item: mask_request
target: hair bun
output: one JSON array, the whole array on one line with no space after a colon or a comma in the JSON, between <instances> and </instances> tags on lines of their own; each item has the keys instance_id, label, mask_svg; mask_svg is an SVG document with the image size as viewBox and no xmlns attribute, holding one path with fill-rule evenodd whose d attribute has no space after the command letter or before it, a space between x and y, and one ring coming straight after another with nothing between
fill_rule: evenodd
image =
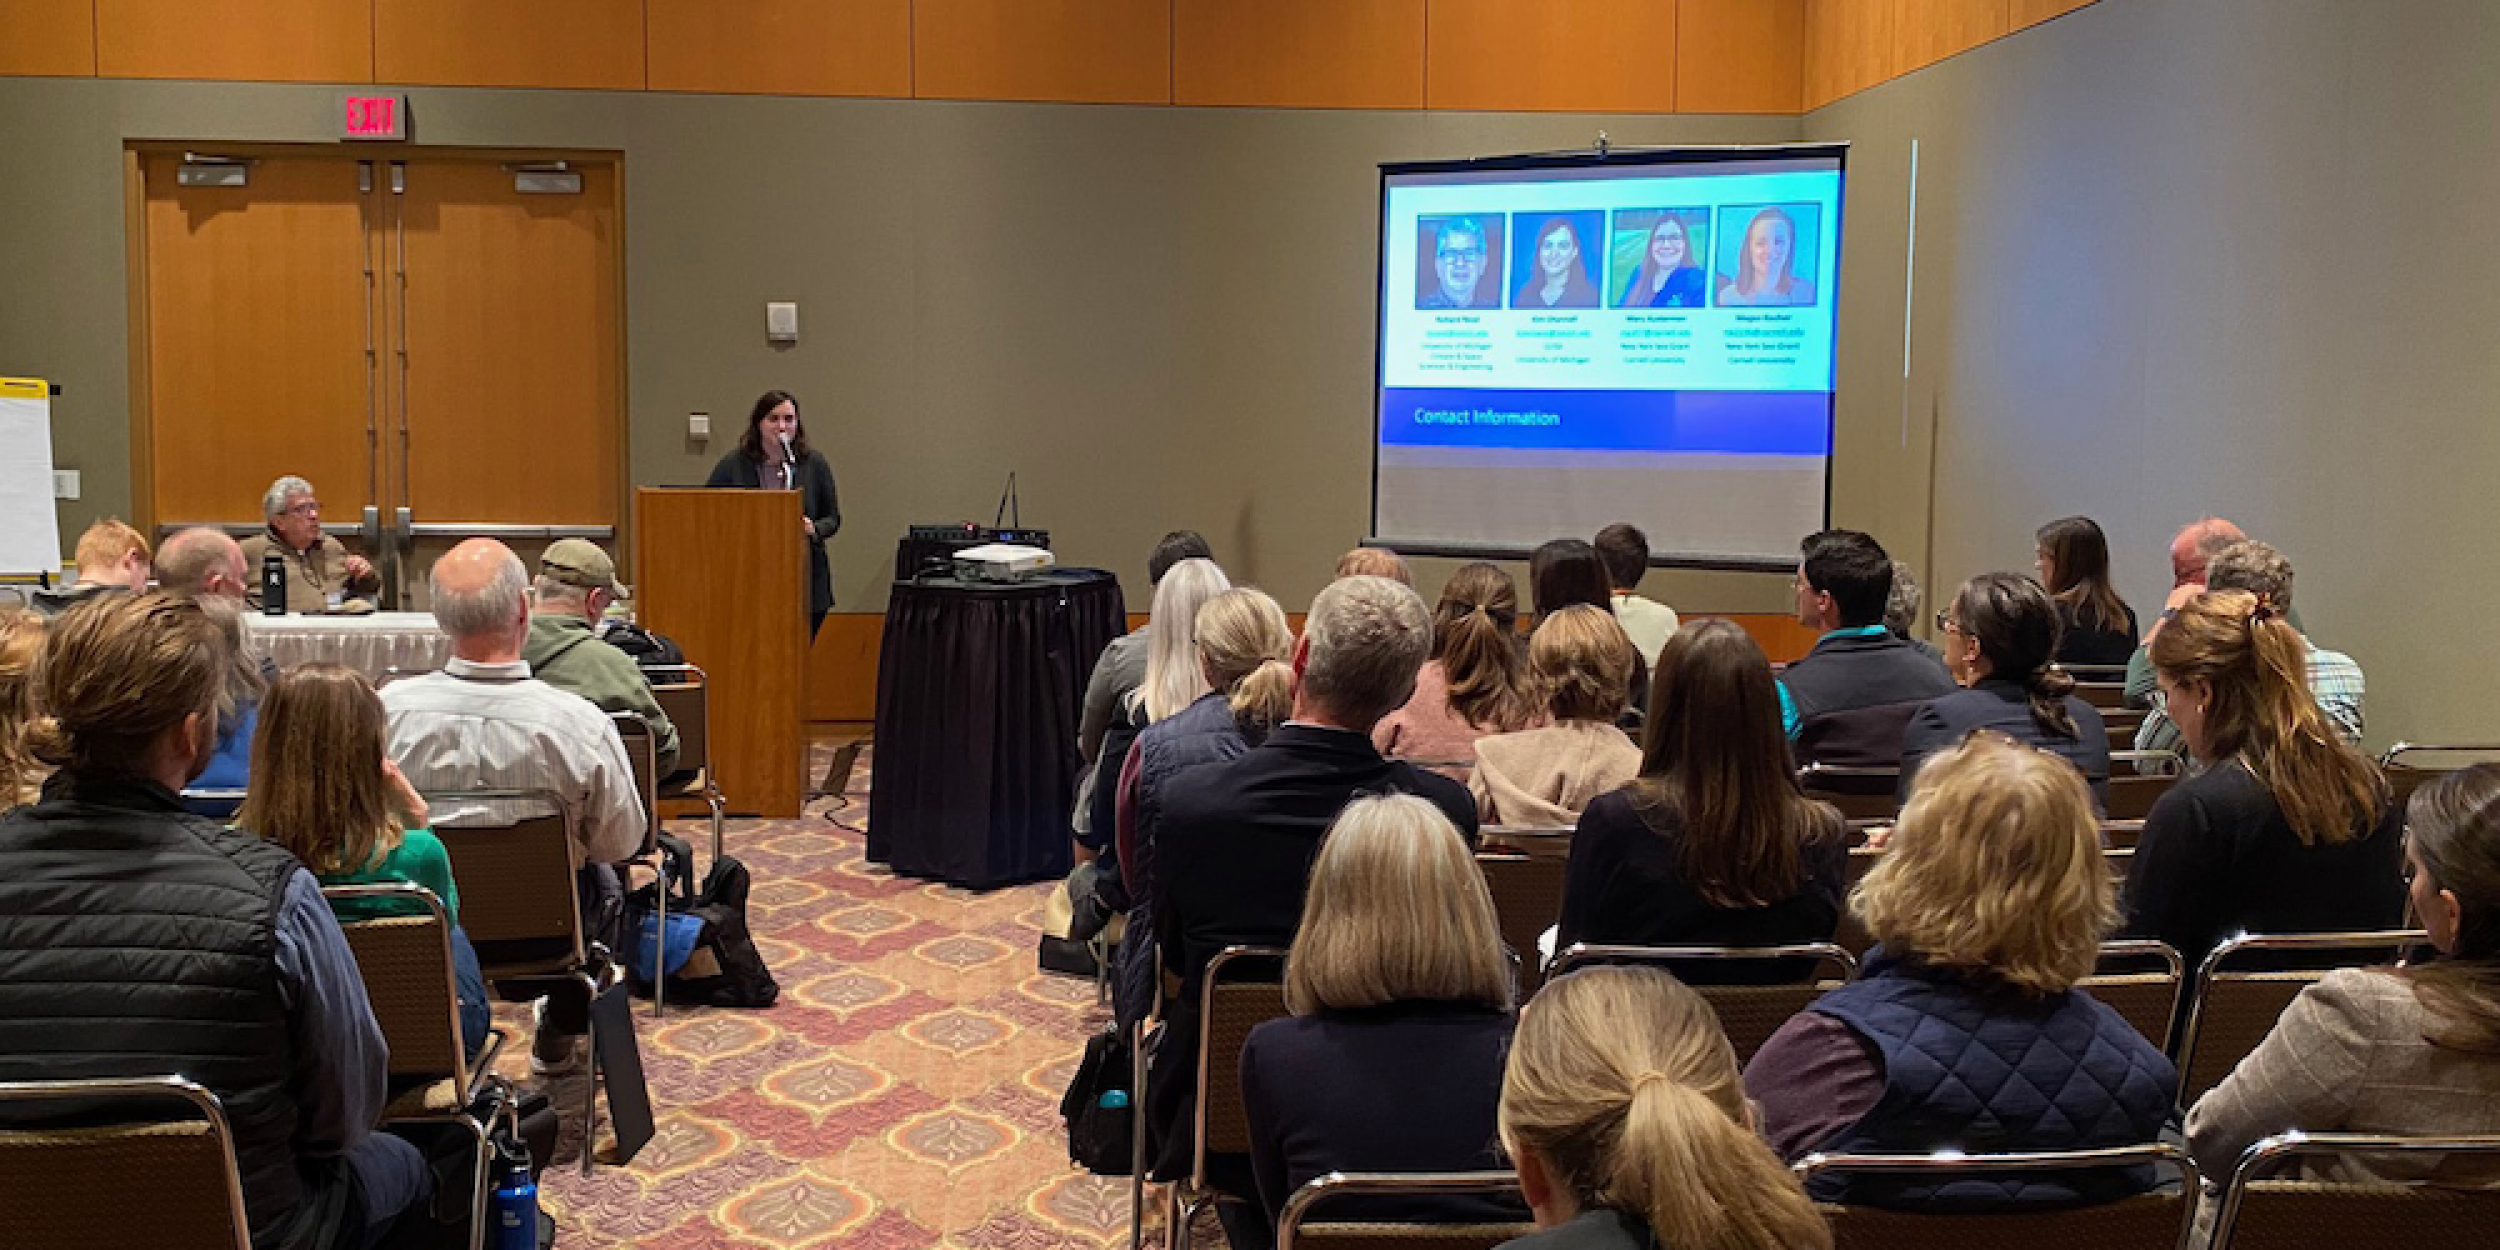
<instances>
[{"instance_id":1,"label":"hair bun","mask_svg":"<svg viewBox=\"0 0 2500 1250\"><path fill-rule=\"evenodd\" d=\"M56 716L44 715L31 719L21 728L22 740L28 752L41 762L56 767L65 767L74 761L71 737Z\"/></svg>"}]
</instances>

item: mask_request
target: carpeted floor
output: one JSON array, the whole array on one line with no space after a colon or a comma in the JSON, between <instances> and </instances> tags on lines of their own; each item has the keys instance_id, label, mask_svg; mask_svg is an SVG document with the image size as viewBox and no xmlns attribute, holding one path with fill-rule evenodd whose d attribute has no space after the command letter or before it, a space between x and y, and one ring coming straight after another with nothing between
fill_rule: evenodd
<instances>
[{"instance_id":1,"label":"carpeted floor","mask_svg":"<svg viewBox=\"0 0 2500 1250\"><path fill-rule=\"evenodd\" d=\"M863 860L868 760L862 759L846 797L816 801L798 821L732 821L726 846L754 871L751 925L783 996L769 1011L674 1008L659 1022L638 1002L636 1017L659 1133L628 1167L603 1167L587 1179L570 1165L549 1170L541 1189L565 1247L642 1247L660 1250L804 1247L997 1250L1109 1246L1127 1239L1128 1182L1085 1175L1069 1166L1056 1105L1087 1037L1106 1020L1089 981L1038 973L1033 949L1046 885L979 894L895 877ZM505 1011L525 1039L527 1020Z\"/></svg>"}]
</instances>

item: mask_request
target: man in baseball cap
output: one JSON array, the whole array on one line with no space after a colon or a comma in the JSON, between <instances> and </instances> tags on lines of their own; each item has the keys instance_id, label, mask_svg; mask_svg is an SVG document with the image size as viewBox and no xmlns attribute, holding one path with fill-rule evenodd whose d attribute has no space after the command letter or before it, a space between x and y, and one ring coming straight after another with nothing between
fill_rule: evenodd
<instances>
[{"instance_id":1,"label":"man in baseball cap","mask_svg":"<svg viewBox=\"0 0 2500 1250\"><path fill-rule=\"evenodd\" d=\"M587 539L569 538L552 543L541 556L533 594L534 602L523 657L535 678L585 698L608 712L633 712L652 727L657 753L657 774L664 779L677 770L678 733L660 708L638 666L625 653L596 636L596 625L612 603L631 596L629 589L616 581L614 561L606 551Z\"/></svg>"}]
</instances>

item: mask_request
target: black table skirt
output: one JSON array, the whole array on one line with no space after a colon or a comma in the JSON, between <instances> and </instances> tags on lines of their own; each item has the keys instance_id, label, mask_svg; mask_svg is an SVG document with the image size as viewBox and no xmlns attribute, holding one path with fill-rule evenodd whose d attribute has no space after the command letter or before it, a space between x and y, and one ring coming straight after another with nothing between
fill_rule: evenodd
<instances>
[{"instance_id":1,"label":"black table skirt","mask_svg":"<svg viewBox=\"0 0 2500 1250\"><path fill-rule=\"evenodd\" d=\"M1063 876L1071 867L1070 814L1080 760L1076 735L1083 690L1099 653L1126 628L1124 601L1117 579L1100 570L1064 569L1021 583L994 585L950 581L898 582L892 588L881 647L867 858L903 874L982 890Z\"/></svg>"}]
</instances>

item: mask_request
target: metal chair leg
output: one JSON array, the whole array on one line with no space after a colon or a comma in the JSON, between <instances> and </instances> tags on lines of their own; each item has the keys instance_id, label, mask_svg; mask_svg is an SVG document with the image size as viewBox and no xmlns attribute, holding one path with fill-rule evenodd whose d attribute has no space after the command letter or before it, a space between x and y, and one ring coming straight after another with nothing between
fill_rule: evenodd
<instances>
[{"instance_id":1,"label":"metal chair leg","mask_svg":"<svg viewBox=\"0 0 2500 1250\"><path fill-rule=\"evenodd\" d=\"M657 854L658 873L655 936L651 970L653 983L653 1018L656 1022L664 1017L665 988L665 949L668 930L669 854L665 845L660 845ZM639 933L627 934L627 940L639 944Z\"/></svg>"},{"instance_id":2,"label":"metal chair leg","mask_svg":"<svg viewBox=\"0 0 2500 1250\"><path fill-rule=\"evenodd\" d=\"M580 1171L585 1178L593 1173L596 1141L597 1107L600 1087L601 1069L597 1042L598 1030L595 1010L589 1012L585 1038L588 1054L584 1070L589 1078L584 1100ZM579 978L594 1005L599 991L597 980L584 973Z\"/></svg>"}]
</instances>

